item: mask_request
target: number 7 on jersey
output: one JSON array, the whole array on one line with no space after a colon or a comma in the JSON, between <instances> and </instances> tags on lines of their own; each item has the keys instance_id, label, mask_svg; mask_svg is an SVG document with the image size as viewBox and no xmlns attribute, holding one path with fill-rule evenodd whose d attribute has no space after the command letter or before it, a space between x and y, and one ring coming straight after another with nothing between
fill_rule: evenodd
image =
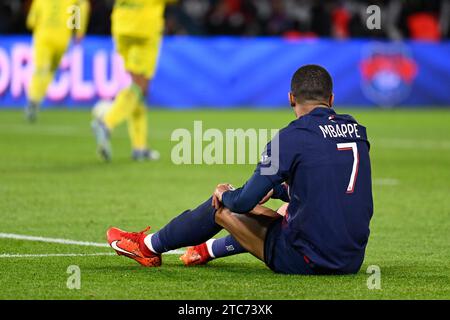
<instances>
[{"instance_id":1,"label":"number 7 on jersey","mask_svg":"<svg viewBox=\"0 0 450 320\"><path fill-rule=\"evenodd\" d=\"M358 173L359 161L359 155L358 151L357 144L356 142L353 142L349 143L338 143L336 148L340 151L353 151L353 156L354 158L353 163L352 170L349 183L347 189L346 193L353 193L354 191L356 181Z\"/></svg>"}]
</instances>

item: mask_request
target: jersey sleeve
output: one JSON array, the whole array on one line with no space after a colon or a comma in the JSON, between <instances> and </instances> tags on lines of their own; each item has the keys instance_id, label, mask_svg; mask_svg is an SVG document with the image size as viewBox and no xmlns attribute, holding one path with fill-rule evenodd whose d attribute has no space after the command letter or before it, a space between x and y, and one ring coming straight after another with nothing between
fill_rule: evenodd
<instances>
[{"instance_id":1,"label":"jersey sleeve","mask_svg":"<svg viewBox=\"0 0 450 320\"><path fill-rule=\"evenodd\" d=\"M299 148L294 148L290 145L291 137L288 130L283 129L267 145L260 162L257 166L252 176L243 187L233 191L228 191L223 194L222 201L225 206L234 212L239 213L244 213L248 212L256 206L271 189L275 189L278 195L284 199L288 199L287 193L276 188L289 179L291 170L296 160L296 151Z\"/></svg>"},{"instance_id":2,"label":"jersey sleeve","mask_svg":"<svg viewBox=\"0 0 450 320\"><path fill-rule=\"evenodd\" d=\"M236 213L246 213L252 210L263 198L273 187L273 183L265 177L260 175L255 171L252 177L246 182L244 186L238 189L231 191L225 192L222 196L222 201L225 206L232 211Z\"/></svg>"},{"instance_id":3,"label":"jersey sleeve","mask_svg":"<svg viewBox=\"0 0 450 320\"><path fill-rule=\"evenodd\" d=\"M288 187L286 183L282 183L277 185L273 188L273 193L272 198L281 200L285 202L290 202L289 192L288 191Z\"/></svg>"},{"instance_id":4,"label":"jersey sleeve","mask_svg":"<svg viewBox=\"0 0 450 320\"><path fill-rule=\"evenodd\" d=\"M268 143L259 163L256 170L262 175L264 175L272 181L274 185L278 185L284 182L288 181L293 168L299 160L300 155L301 141L297 141L301 135L293 133L293 129L288 127L283 129Z\"/></svg>"}]
</instances>

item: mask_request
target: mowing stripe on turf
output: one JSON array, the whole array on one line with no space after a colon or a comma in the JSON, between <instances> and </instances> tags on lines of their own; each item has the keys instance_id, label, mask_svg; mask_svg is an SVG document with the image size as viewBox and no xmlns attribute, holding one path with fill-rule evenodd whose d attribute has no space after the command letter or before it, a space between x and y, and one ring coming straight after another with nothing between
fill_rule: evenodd
<instances>
[{"instance_id":1,"label":"mowing stripe on turf","mask_svg":"<svg viewBox=\"0 0 450 320\"><path fill-rule=\"evenodd\" d=\"M84 241L80 241L65 239L55 238L51 238L36 236L32 236L16 234L6 233L0 233L0 238L7 239L19 240L30 241L38 242L53 243L68 245L74 245L94 247L104 247L109 248L109 245L105 243L88 242ZM182 254L185 252L181 250L174 250L166 253L167 254Z\"/></svg>"},{"instance_id":2,"label":"mowing stripe on turf","mask_svg":"<svg viewBox=\"0 0 450 320\"><path fill-rule=\"evenodd\" d=\"M450 140L427 139L427 140L423 139L415 140L411 139L395 138L376 138L372 140L372 145L374 145L378 148L383 148L406 149L413 149L420 150L418 149L433 150L450 150Z\"/></svg>"},{"instance_id":3,"label":"mowing stripe on turf","mask_svg":"<svg viewBox=\"0 0 450 320\"><path fill-rule=\"evenodd\" d=\"M376 178L373 180L373 184L375 185L382 186L394 186L398 185L400 181L398 179L388 178Z\"/></svg>"}]
</instances>

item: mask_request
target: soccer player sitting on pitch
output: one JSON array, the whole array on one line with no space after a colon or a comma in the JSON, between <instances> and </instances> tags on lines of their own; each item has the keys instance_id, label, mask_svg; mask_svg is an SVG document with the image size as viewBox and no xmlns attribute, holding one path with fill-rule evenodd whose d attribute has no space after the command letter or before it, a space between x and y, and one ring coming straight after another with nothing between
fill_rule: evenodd
<instances>
[{"instance_id":1,"label":"soccer player sitting on pitch","mask_svg":"<svg viewBox=\"0 0 450 320\"><path fill-rule=\"evenodd\" d=\"M71 40L74 34L76 42L80 42L84 36L87 29L90 6L88 0L33 0L27 19L27 25L29 29L33 31L33 58L34 68L28 93L28 104L25 110L25 114L28 121L35 122L37 118L37 114L40 106L45 97L47 89L53 78L63 56L69 46ZM74 29L69 28L71 22L74 22ZM72 15L74 15L80 20L74 19ZM79 8L79 15L75 12Z\"/></svg>"},{"instance_id":2,"label":"soccer player sitting on pitch","mask_svg":"<svg viewBox=\"0 0 450 320\"><path fill-rule=\"evenodd\" d=\"M111 108L101 118L95 119L92 125L97 143L97 151L102 158L107 161L111 160L112 154L110 143L110 136L113 130L123 122L127 121L129 134L132 146L132 158L139 161L144 160L159 160L159 152L148 149L147 136L148 128L147 111L145 101L148 91L148 86L156 71L159 50L164 28L164 14L166 3L176 0L158 0L154 1L142 0L115 1L112 16L112 32L117 50L124 61L126 71L131 75L132 84L119 92Z\"/></svg>"},{"instance_id":3,"label":"soccer player sitting on pitch","mask_svg":"<svg viewBox=\"0 0 450 320\"><path fill-rule=\"evenodd\" d=\"M369 146L365 128L352 117L335 113L332 108L333 100L331 75L323 68L315 65L307 65L300 68L293 76L289 98L297 119L281 130L277 136L267 145L265 153L252 176L242 188L234 189L228 184L221 184L216 187L213 196L195 209L185 211L156 233L145 235L147 229L138 233L122 231L116 228L110 228L107 233L108 242L117 253L133 259L145 266L159 266L161 262L161 253L187 246L193 246L181 258L188 265L203 264L212 259L238 253L249 252L266 263L269 268L276 272L290 274L350 274L358 272L362 264L369 235L369 225L373 211ZM268 196L283 199L289 203L284 217L258 204ZM209 240L223 228L231 234L219 240ZM231 253L226 249L233 248Z\"/></svg>"}]
</instances>

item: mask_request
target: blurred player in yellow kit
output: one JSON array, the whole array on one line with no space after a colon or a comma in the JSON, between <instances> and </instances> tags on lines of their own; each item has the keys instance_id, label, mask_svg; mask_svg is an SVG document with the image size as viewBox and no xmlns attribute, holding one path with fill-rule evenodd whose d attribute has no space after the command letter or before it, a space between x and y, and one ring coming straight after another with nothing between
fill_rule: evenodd
<instances>
[{"instance_id":1,"label":"blurred player in yellow kit","mask_svg":"<svg viewBox=\"0 0 450 320\"><path fill-rule=\"evenodd\" d=\"M147 111L145 102L148 91L149 83L155 73L164 27L164 12L167 3L174 0L115 0L112 16L112 32L118 53L122 56L127 71L131 75L132 84L119 93L110 109L104 114L96 117L92 124L97 143L97 151L104 160L109 161L112 155L110 143L110 135L113 129L123 122L127 121L133 151L132 155L133 159L138 161L159 159L159 152L149 149L147 141L148 124L147 119Z\"/></svg>"},{"instance_id":2,"label":"blurred player in yellow kit","mask_svg":"<svg viewBox=\"0 0 450 320\"><path fill-rule=\"evenodd\" d=\"M33 56L34 68L28 92L28 105L25 111L27 119L32 123L36 120L39 107L46 95L47 89L52 80L61 60L69 45L73 35L78 43L84 36L87 28L90 6L88 0L33 0L27 20L27 25L29 29L33 31Z\"/></svg>"}]
</instances>

